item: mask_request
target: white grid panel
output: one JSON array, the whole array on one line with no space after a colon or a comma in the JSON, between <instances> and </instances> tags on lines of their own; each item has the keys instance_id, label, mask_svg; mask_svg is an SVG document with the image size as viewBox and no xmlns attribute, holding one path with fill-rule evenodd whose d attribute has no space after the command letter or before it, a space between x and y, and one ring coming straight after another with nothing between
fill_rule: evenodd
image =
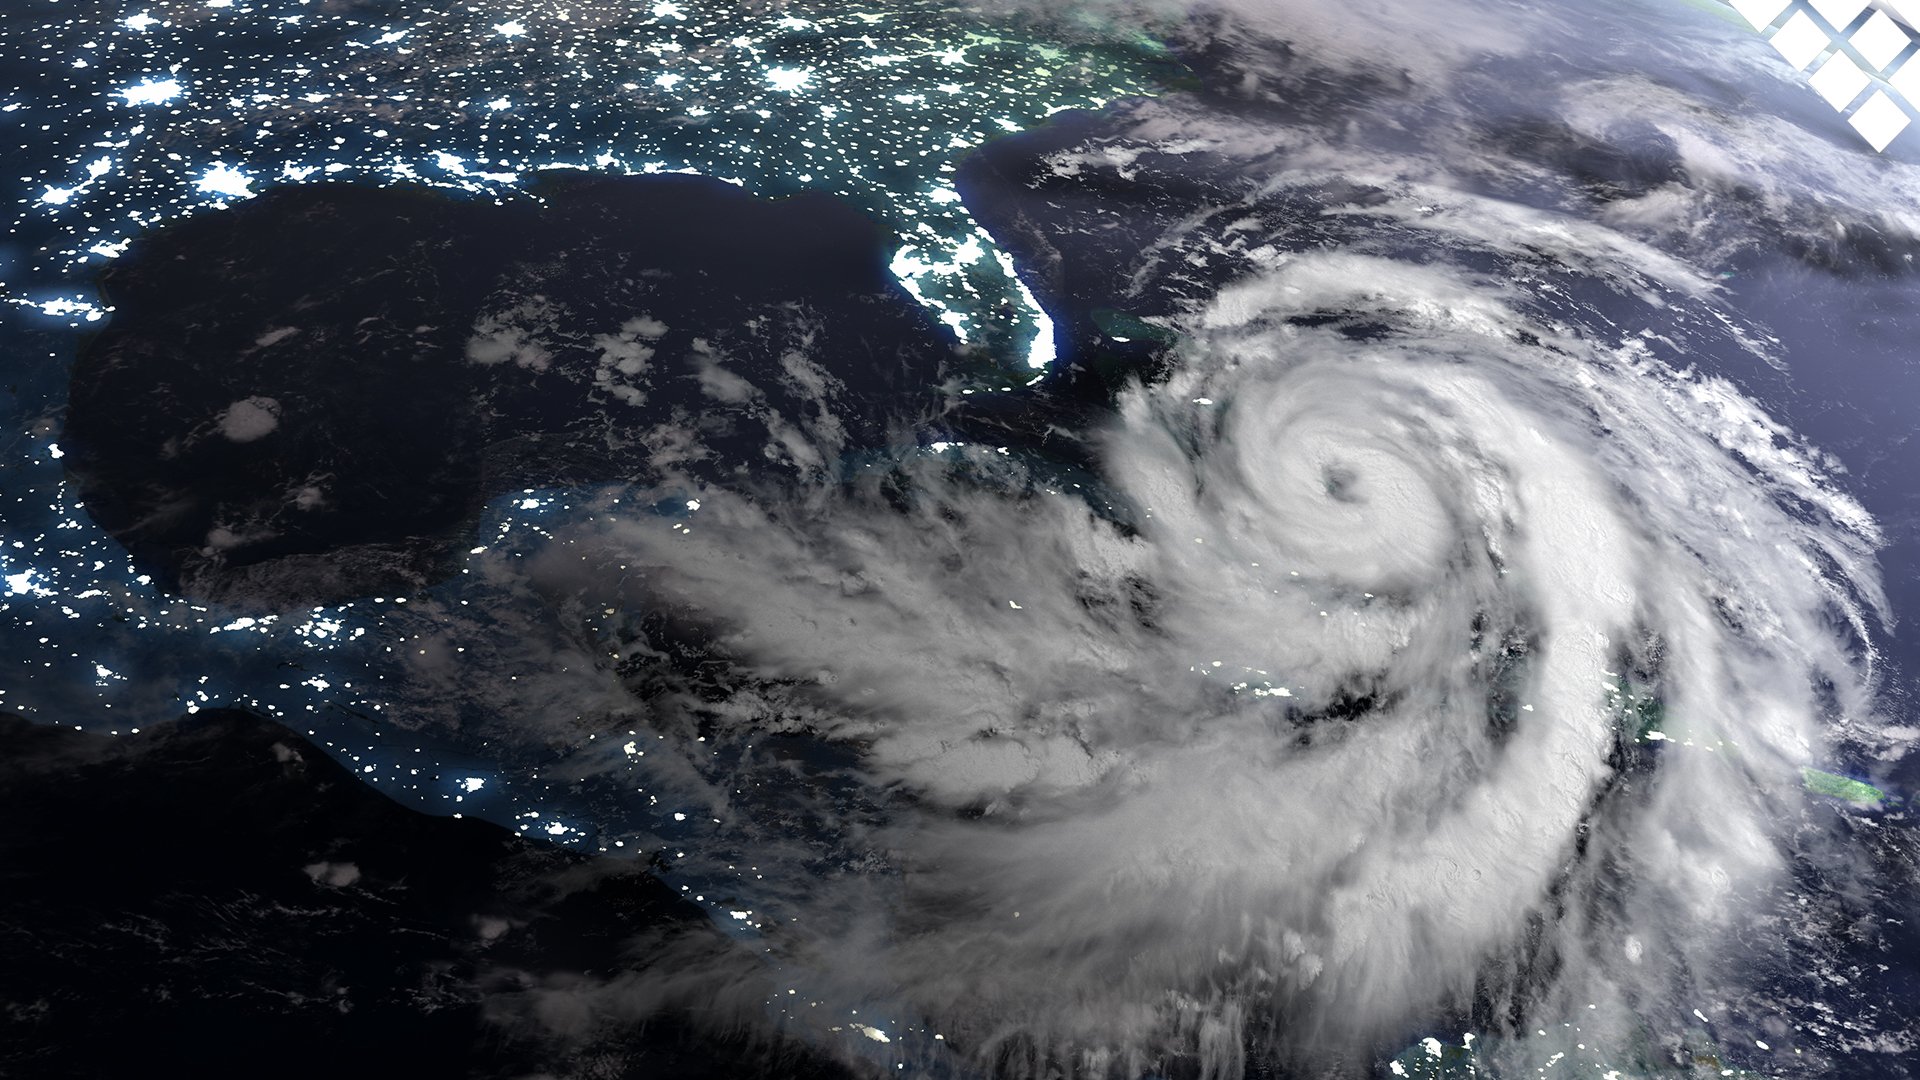
<instances>
[{"instance_id":1,"label":"white grid panel","mask_svg":"<svg viewBox=\"0 0 1920 1080\"><path fill-rule=\"evenodd\" d=\"M1884 71L1905 48L1911 39L1886 12L1875 11L1863 26L1849 37L1850 42L1872 71Z\"/></svg>"},{"instance_id":2,"label":"white grid panel","mask_svg":"<svg viewBox=\"0 0 1920 1080\"><path fill-rule=\"evenodd\" d=\"M1790 0L1729 0L1731 6L1740 14L1756 29L1764 30L1783 12L1790 6Z\"/></svg>"},{"instance_id":3,"label":"white grid panel","mask_svg":"<svg viewBox=\"0 0 1920 1080\"><path fill-rule=\"evenodd\" d=\"M1844 111L1871 83L1871 78L1846 53L1836 51L1809 80L1809 85L1836 110Z\"/></svg>"},{"instance_id":4,"label":"white grid panel","mask_svg":"<svg viewBox=\"0 0 1920 1080\"><path fill-rule=\"evenodd\" d=\"M1877 89L1862 106L1849 117L1849 122L1876 151L1881 151L1910 124L1909 116L1883 91Z\"/></svg>"},{"instance_id":5,"label":"white grid panel","mask_svg":"<svg viewBox=\"0 0 1920 1080\"><path fill-rule=\"evenodd\" d=\"M1807 80L1811 89L1836 110L1846 115L1850 126L1876 151L1883 151L1908 128L1920 108L1920 54L1909 47L1920 38L1920 0L1722 0L1771 43L1788 64L1803 72L1813 69Z\"/></svg>"},{"instance_id":6,"label":"white grid panel","mask_svg":"<svg viewBox=\"0 0 1920 1080\"><path fill-rule=\"evenodd\" d=\"M1901 20L1910 26L1920 27L1920 0L1879 0L1878 7Z\"/></svg>"},{"instance_id":7,"label":"white grid panel","mask_svg":"<svg viewBox=\"0 0 1920 1080\"><path fill-rule=\"evenodd\" d=\"M1821 16L1823 20L1836 30L1843 30L1852 24L1869 6L1869 0L1809 0L1811 7Z\"/></svg>"}]
</instances>

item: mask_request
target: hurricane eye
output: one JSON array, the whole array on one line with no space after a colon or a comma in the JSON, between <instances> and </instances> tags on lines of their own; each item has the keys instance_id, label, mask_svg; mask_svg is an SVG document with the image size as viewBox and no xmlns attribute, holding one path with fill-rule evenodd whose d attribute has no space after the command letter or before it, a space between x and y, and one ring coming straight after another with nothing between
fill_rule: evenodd
<instances>
[{"instance_id":1,"label":"hurricane eye","mask_svg":"<svg viewBox=\"0 0 1920 1080\"><path fill-rule=\"evenodd\" d=\"M1359 489L1359 476L1352 468L1339 464L1329 464L1322 469L1322 481L1325 491L1329 498L1344 503L1357 503L1365 501Z\"/></svg>"}]
</instances>

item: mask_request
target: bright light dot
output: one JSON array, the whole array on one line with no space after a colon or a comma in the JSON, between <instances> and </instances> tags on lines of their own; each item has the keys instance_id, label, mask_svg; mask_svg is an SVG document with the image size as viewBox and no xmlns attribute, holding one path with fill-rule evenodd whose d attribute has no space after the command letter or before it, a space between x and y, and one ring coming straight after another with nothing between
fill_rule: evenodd
<instances>
[{"instance_id":1,"label":"bright light dot","mask_svg":"<svg viewBox=\"0 0 1920 1080\"><path fill-rule=\"evenodd\" d=\"M182 84L176 79L171 78L162 80L146 79L141 82L122 89L116 92L128 105L139 105L164 103L182 95L184 91Z\"/></svg>"},{"instance_id":2,"label":"bright light dot","mask_svg":"<svg viewBox=\"0 0 1920 1080\"><path fill-rule=\"evenodd\" d=\"M670 90L685 79L682 75L670 73L658 75L654 80L655 84L664 88Z\"/></svg>"},{"instance_id":3,"label":"bright light dot","mask_svg":"<svg viewBox=\"0 0 1920 1080\"><path fill-rule=\"evenodd\" d=\"M97 321L101 316L101 312L91 304L67 298L57 298L37 303L38 308L46 315L59 316L82 315L86 321Z\"/></svg>"},{"instance_id":4,"label":"bright light dot","mask_svg":"<svg viewBox=\"0 0 1920 1080\"><path fill-rule=\"evenodd\" d=\"M1056 360L1057 354L1054 339L1054 328L1051 319L1039 310L1038 304L1029 298L1029 309L1035 312L1036 331L1028 350L1028 362L1031 369L1046 369ZM1026 296L1026 291L1023 286L1021 292Z\"/></svg>"},{"instance_id":5,"label":"bright light dot","mask_svg":"<svg viewBox=\"0 0 1920 1080\"><path fill-rule=\"evenodd\" d=\"M798 91L810 81L813 72L809 69L800 69L776 67L767 69L765 80L777 90L790 93Z\"/></svg>"},{"instance_id":6,"label":"bright light dot","mask_svg":"<svg viewBox=\"0 0 1920 1080\"><path fill-rule=\"evenodd\" d=\"M73 189L68 188L48 187L40 198L41 203L56 205L63 205L68 203L74 193Z\"/></svg>"},{"instance_id":7,"label":"bright light dot","mask_svg":"<svg viewBox=\"0 0 1920 1080\"><path fill-rule=\"evenodd\" d=\"M652 15L657 18L665 18L684 19L684 14L681 8L670 0L663 0L652 7Z\"/></svg>"},{"instance_id":8,"label":"bright light dot","mask_svg":"<svg viewBox=\"0 0 1920 1080\"><path fill-rule=\"evenodd\" d=\"M123 20L123 25L137 32L142 32L151 27L158 24L159 20L145 13L141 13L129 17Z\"/></svg>"},{"instance_id":9,"label":"bright light dot","mask_svg":"<svg viewBox=\"0 0 1920 1080\"><path fill-rule=\"evenodd\" d=\"M524 36L525 30L524 25L517 21L510 21L500 24L496 24L493 28L499 35L509 38Z\"/></svg>"},{"instance_id":10,"label":"bright light dot","mask_svg":"<svg viewBox=\"0 0 1920 1080\"><path fill-rule=\"evenodd\" d=\"M196 188L202 192L239 198L251 196L249 188L252 181L248 174L226 163L220 163L202 175L196 183Z\"/></svg>"},{"instance_id":11,"label":"bright light dot","mask_svg":"<svg viewBox=\"0 0 1920 1080\"><path fill-rule=\"evenodd\" d=\"M469 793L480 791L484 786L485 782L483 778L471 777L466 777L461 782L462 789Z\"/></svg>"},{"instance_id":12,"label":"bright light dot","mask_svg":"<svg viewBox=\"0 0 1920 1080\"><path fill-rule=\"evenodd\" d=\"M499 111L504 110L510 107L511 103L509 99L503 97L492 100L488 104L488 108L495 111Z\"/></svg>"}]
</instances>

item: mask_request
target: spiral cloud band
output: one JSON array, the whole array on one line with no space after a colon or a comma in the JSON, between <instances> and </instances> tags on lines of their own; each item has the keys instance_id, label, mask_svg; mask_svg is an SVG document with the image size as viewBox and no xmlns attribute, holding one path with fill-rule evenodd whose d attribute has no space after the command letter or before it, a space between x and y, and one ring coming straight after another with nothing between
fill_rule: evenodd
<instances>
[{"instance_id":1,"label":"spiral cloud band","mask_svg":"<svg viewBox=\"0 0 1920 1080\"><path fill-rule=\"evenodd\" d=\"M803 492L699 490L698 528L628 516L581 527L539 572L574 587L581 563L620 571L619 604L675 612L736 675L728 695L653 696L650 779L712 809L714 849L763 872L740 902L765 915L780 977L825 1001L879 1003L985 1072L1124 1076L1184 1059L1208 1076L1239 1076L1248 1045L1336 1069L1356 1068L1432 1014L1581 1018L1587 1042L1618 1050L1732 980L1728 933L1774 901L1793 853L1802 768L1874 736L1871 641L1881 610L1872 520L1827 481L1830 467L1722 379L1681 370L1635 314L1714 326L1712 288L1649 249L1493 203L1408 190L1362 216L1403 225L1398 257L1376 244L1277 256L1191 314L1172 377L1125 391L1110 421L1088 436L1101 480L1077 485L992 447L952 446ZM1611 295L1611 317L1581 325L1546 310L1555 288L1517 288L1518 263L1564 248L1539 274ZM846 749L806 787L755 747L775 736ZM853 871L808 873L827 849L864 853Z\"/></svg>"}]
</instances>

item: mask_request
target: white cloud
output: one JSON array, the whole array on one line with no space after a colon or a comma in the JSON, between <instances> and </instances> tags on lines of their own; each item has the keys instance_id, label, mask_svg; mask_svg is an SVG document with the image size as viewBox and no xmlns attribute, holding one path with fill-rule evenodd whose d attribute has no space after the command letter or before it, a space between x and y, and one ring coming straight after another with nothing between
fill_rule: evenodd
<instances>
[{"instance_id":1,"label":"white cloud","mask_svg":"<svg viewBox=\"0 0 1920 1080\"><path fill-rule=\"evenodd\" d=\"M270 397L255 395L231 404L219 417L218 426L222 435L235 442L252 442L264 437L278 428L281 407L278 401Z\"/></svg>"}]
</instances>

